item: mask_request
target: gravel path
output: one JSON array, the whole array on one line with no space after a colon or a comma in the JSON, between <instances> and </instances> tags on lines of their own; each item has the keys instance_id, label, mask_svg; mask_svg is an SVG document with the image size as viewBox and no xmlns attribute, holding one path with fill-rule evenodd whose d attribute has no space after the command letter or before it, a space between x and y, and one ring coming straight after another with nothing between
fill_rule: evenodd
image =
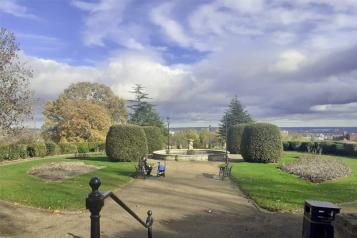
<instances>
[{"instance_id":1,"label":"gravel path","mask_svg":"<svg viewBox=\"0 0 357 238\"><path fill-rule=\"evenodd\" d=\"M301 237L302 215L297 215L285 213L272 213L259 210L228 180L221 181L214 178L218 171L217 163L211 162L183 162L167 161L168 170L166 178L151 177L147 179L138 179L116 193L125 202L145 220L147 209L152 209L154 220L153 233L155 237L203 237L207 238L214 237L231 237L239 238L272 237L276 238L283 237ZM0 236L13 237L89 237L89 213L85 211L74 213L54 213L25 207L4 202L0 202ZM124 237L128 238L147 237L145 229L120 208L111 201L107 201L102 211L101 225L102 237Z\"/></svg>"}]
</instances>

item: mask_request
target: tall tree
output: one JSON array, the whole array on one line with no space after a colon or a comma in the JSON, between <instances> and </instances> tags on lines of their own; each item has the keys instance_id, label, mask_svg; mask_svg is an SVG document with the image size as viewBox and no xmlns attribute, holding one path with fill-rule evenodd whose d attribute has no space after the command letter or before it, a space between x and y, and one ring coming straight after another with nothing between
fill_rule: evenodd
<instances>
[{"instance_id":1,"label":"tall tree","mask_svg":"<svg viewBox=\"0 0 357 238\"><path fill-rule=\"evenodd\" d=\"M164 127L163 123L160 118L153 105L146 100L149 99L148 94L144 91L144 87L140 84L136 84L132 91L135 95L135 100L131 101L134 103L130 106L131 112L129 122L133 124L135 124L143 126L156 126L162 128Z\"/></svg>"},{"instance_id":2,"label":"tall tree","mask_svg":"<svg viewBox=\"0 0 357 238\"><path fill-rule=\"evenodd\" d=\"M125 100L115 95L111 89L107 86L102 84L97 83L82 82L70 85L59 97L64 99L79 100L85 100L93 102L104 106L108 111L111 115L112 120L112 124L119 124L126 123L127 119L127 106Z\"/></svg>"},{"instance_id":3,"label":"tall tree","mask_svg":"<svg viewBox=\"0 0 357 238\"><path fill-rule=\"evenodd\" d=\"M111 118L107 109L99 104L86 100L81 100L61 99L56 101L56 103L50 101L46 104L44 113L45 117L44 126L44 136L46 139L50 139L56 142L73 142L90 141L94 142L99 141L104 141L107 132L111 124Z\"/></svg>"},{"instance_id":4,"label":"tall tree","mask_svg":"<svg viewBox=\"0 0 357 238\"><path fill-rule=\"evenodd\" d=\"M20 51L14 34L4 28L0 28L0 134L8 134L21 127L23 122L30 117L32 109L32 96L33 94L29 86L30 79L32 78L32 72L20 61L18 53Z\"/></svg>"},{"instance_id":5,"label":"tall tree","mask_svg":"<svg viewBox=\"0 0 357 238\"><path fill-rule=\"evenodd\" d=\"M229 131L230 127L237 124L254 122L253 121L253 120L246 110L243 108L236 95L231 101L228 107L228 109L221 120L219 131L219 134L221 138L225 140L227 132L226 129L227 127Z\"/></svg>"},{"instance_id":6,"label":"tall tree","mask_svg":"<svg viewBox=\"0 0 357 238\"><path fill-rule=\"evenodd\" d=\"M125 123L127 119L126 101L114 95L110 88L104 85L96 83L83 82L70 85L55 101L47 101L44 112L45 119L43 127L44 131L43 135L46 139L50 139L57 142L60 141L103 141L110 125L118 123Z\"/></svg>"}]
</instances>

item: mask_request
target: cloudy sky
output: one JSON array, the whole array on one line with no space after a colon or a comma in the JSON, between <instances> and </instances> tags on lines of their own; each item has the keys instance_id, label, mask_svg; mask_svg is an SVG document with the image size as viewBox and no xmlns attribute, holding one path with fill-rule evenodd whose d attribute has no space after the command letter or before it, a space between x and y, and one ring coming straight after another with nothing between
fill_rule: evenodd
<instances>
[{"instance_id":1,"label":"cloudy sky","mask_svg":"<svg viewBox=\"0 0 357 238\"><path fill-rule=\"evenodd\" d=\"M41 111L41 102L53 99L71 83L84 81L97 82L110 86L117 95L127 99L132 99L130 91L134 84L141 84L146 87L162 118L171 117L174 126L198 126L217 125L231 98L236 95L253 117L259 121L268 121L283 126L357 126L357 0L196 0L52 0L0 0L0 25L14 32L22 50L23 58L34 71L32 86L40 100L37 111ZM37 124L41 121L41 114L36 112Z\"/></svg>"}]
</instances>

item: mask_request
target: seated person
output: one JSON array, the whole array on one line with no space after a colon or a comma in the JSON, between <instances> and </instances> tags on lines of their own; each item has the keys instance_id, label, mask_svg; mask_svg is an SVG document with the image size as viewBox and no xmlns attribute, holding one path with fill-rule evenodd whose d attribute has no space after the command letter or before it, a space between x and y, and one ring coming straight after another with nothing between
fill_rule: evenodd
<instances>
[{"instance_id":1,"label":"seated person","mask_svg":"<svg viewBox=\"0 0 357 238\"><path fill-rule=\"evenodd\" d=\"M144 167L145 169L147 174L145 175L150 176L151 175L152 167L152 166L147 163L147 159L145 158L143 159Z\"/></svg>"}]
</instances>

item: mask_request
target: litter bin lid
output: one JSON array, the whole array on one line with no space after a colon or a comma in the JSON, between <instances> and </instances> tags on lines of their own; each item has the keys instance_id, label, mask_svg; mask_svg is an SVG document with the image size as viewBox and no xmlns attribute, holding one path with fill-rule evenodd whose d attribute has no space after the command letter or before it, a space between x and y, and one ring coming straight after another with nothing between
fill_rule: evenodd
<instances>
[{"instance_id":1,"label":"litter bin lid","mask_svg":"<svg viewBox=\"0 0 357 238\"><path fill-rule=\"evenodd\" d=\"M329 202L321 201L306 200L305 203L305 205L307 205L311 207L320 208L326 208L339 210L341 209L334 204Z\"/></svg>"}]
</instances>

